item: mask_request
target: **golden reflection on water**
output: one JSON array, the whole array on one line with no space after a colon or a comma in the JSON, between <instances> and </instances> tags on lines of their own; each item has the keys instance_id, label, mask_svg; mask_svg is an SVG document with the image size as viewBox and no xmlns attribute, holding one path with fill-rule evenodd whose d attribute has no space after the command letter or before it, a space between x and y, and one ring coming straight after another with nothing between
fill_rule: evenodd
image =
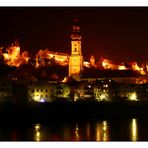
<instances>
[{"instance_id":1,"label":"golden reflection on water","mask_svg":"<svg viewBox=\"0 0 148 148\"><path fill-rule=\"evenodd\" d=\"M61 127L57 130L53 130L53 132L47 132L47 131L43 125L41 129L41 124L38 124L34 125L34 136L33 136L35 141L41 141L44 139L56 140L54 138L55 134L58 141L59 140L71 140L75 141L88 140L104 141L108 141L112 139L112 135L109 135L112 131L116 133L113 133L121 136L125 136L123 135L128 134L128 139L130 139L132 141L137 141L138 139L138 128L137 119L132 119L127 122L126 120L125 124L120 124L124 126L120 126L119 125L120 129L116 131L111 130L112 125L111 125L109 121L103 120L105 121L99 121L94 123L90 123L82 124L76 123L72 129L71 126L67 126L65 125ZM53 125L53 129L55 129L58 127L54 127ZM121 128L125 128L125 130L121 130L123 129ZM128 126L128 131L127 128L127 124ZM52 130L52 125L51 128ZM121 132L123 131L123 133ZM117 138L116 140L118 140Z\"/></svg>"},{"instance_id":2,"label":"golden reflection on water","mask_svg":"<svg viewBox=\"0 0 148 148\"><path fill-rule=\"evenodd\" d=\"M131 124L131 140L133 141L137 141L138 140L138 136L137 123L137 119L132 119Z\"/></svg>"},{"instance_id":3,"label":"golden reflection on water","mask_svg":"<svg viewBox=\"0 0 148 148\"><path fill-rule=\"evenodd\" d=\"M103 121L103 141L107 141L108 139L108 138L107 135L108 137L107 132L107 121Z\"/></svg>"},{"instance_id":4,"label":"golden reflection on water","mask_svg":"<svg viewBox=\"0 0 148 148\"><path fill-rule=\"evenodd\" d=\"M76 125L75 131L76 141L79 141L80 140L79 136L80 138L79 133L78 122Z\"/></svg>"},{"instance_id":5,"label":"golden reflection on water","mask_svg":"<svg viewBox=\"0 0 148 148\"><path fill-rule=\"evenodd\" d=\"M36 141L40 141L41 139L40 126L40 124L36 124L34 127L35 129L35 133L34 140Z\"/></svg>"},{"instance_id":6,"label":"golden reflection on water","mask_svg":"<svg viewBox=\"0 0 148 148\"><path fill-rule=\"evenodd\" d=\"M104 121L97 123L96 128L96 141L108 141L109 140L108 127L107 121Z\"/></svg>"}]
</instances>

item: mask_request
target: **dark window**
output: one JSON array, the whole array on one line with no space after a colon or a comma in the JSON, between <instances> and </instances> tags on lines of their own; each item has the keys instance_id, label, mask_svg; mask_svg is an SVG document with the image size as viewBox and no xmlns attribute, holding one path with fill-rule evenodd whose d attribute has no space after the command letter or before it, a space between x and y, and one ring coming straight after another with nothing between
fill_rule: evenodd
<instances>
[{"instance_id":1,"label":"dark window","mask_svg":"<svg viewBox=\"0 0 148 148\"><path fill-rule=\"evenodd\" d=\"M63 89L62 86L57 86L56 89Z\"/></svg>"},{"instance_id":2,"label":"dark window","mask_svg":"<svg viewBox=\"0 0 148 148\"><path fill-rule=\"evenodd\" d=\"M39 89L37 89L37 92L39 92Z\"/></svg>"},{"instance_id":3,"label":"dark window","mask_svg":"<svg viewBox=\"0 0 148 148\"><path fill-rule=\"evenodd\" d=\"M63 92L59 90L55 93L59 94L63 94Z\"/></svg>"},{"instance_id":4,"label":"dark window","mask_svg":"<svg viewBox=\"0 0 148 148\"><path fill-rule=\"evenodd\" d=\"M41 92L43 92L43 89L41 89Z\"/></svg>"}]
</instances>

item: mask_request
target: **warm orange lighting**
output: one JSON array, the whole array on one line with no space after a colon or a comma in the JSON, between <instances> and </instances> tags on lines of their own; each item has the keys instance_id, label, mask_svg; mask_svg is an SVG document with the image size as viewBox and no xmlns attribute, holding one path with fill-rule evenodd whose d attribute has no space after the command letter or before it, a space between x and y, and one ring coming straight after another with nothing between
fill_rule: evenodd
<instances>
[{"instance_id":1,"label":"warm orange lighting","mask_svg":"<svg viewBox=\"0 0 148 148\"><path fill-rule=\"evenodd\" d=\"M104 122L97 123L96 128L96 141L108 141L109 139L108 128L107 121L102 121Z\"/></svg>"},{"instance_id":2,"label":"warm orange lighting","mask_svg":"<svg viewBox=\"0 0 148 148\"><path fill-rule=\"evenodd\" d=\"M129 96L129 100L134 101L138 101L137 97L137 93L135 92L131 93Z\"/></svg>"},{"instance_id":3,"label":"warm orange lighting","mask_svg":"<svg viewBox=\"0 0 148 148\"><path fill-rule=\"evenodd\" d=\"M68 66L69 64L69 76L78 74L83 70L83 66L87 67L88 68L94 67L99 69L100 67L95 64L95 60L94 56L92 56L90 57L90 61L83 61L83 58L81 50L81 40L72 40L71 43L71 55L59 52L54 52L47 49L43 50L39 50L36 56L35 61L36 59L36 63L35 67L45 66L47 64L49 65L55 62L56 63L62 66ZM22 64L27 64L30 58L29 56L29 52L25 51L21 53L20 52L20 48L18 44L13 45L12 43L12 46L8 47L6 50L7 53L0 53L3 55L5 63L10 66L20 67ZM103 58L101 60L101 64L103 69L120 70L132 70L137 71L142 75L146 75L146 74L148 71L148 65L147 63L140 66L139 66L137 62L132 62L126 63L130 66L126 67L124 64L124 63L115 64L110 60Z\"/></svg>"},{"instance_id":4,"label":"warm orange lighting","mask_svg":"<svg viewBox=\"0 0 148 148\"><path fill-rule=\"evenodd\" d=\"M133 141L137 141L138 140L138 136L137 125L137 119L132 119L131 126L131 140Z\"/></svg>"},{"instance_id":5,"label":"warm orange lighting","mask_svg":"<svg viewBox=\"0 0 148 148\"><path fill-rule=\"evenodd\" d=\"M102 64L102 66L106 69L110 69L111 68L111 64L109 60L105 59L103 59Z\"/></svg>"},{"instance_id":6,"label":"warm orange lighting","mask_svg":"<svg viewBox=\"0 0 148 148\"><path fill-rule=\"evenodd\" d=\"M18 67L23 64L27 63L29 59L28 53L29 52L25 51L21 54L20 53L20 47L17 45L13 45L11 46L6 49L7 53L4 53L2 54L4 58L5 63L9 65L9 66L13 66Z\"/></svg>"},{"instance_id":7,"label":"warm orange lighting","mask_svg":"<svg viewBox=\"0 0 148 148\"><path fill-rule=\"evenodd\" d=\"M118 70L126 70L127 68L123 65L119 65L118 68Z\"/></svg>"},{"instance_id":8,"label":"warm orange lighting","mask_svg":"<svg viewBox=\"0 0 148 148\"><path fill-rule=\"evenodd\" d=\"M91 66L90 67L91 63L90 62L84 61L83 64L85 67L90 68Z\"/></svg>"},{"instance_id":9,"label":"warm orange lighting","mask_svg":"<svg viewBox=\"0 0 148 148\"><path fill-rule=\"evenodd\" d=\"M64 66L67 65L68 65L68 58L69 58L68 54L66 54L58 52L54 52L50 51L47 49L43 50L39 50L39 51L36 55L36 67L43 66L45 65L45 60L49 60L50 62L50 60L54 61L59 64ZM50 63L51 62L47 63L50 64Z\"/></svg>"},{"instance_id":10,"label":"warm orange lighting","mask_svg":"<svg viewBox=\"0 0 148 148\"><path fill-rule=\"evenodd\" d=\"M40 128L40 124L36 124L34 128L35 128L35 141L40 141L41 137Z\"/></svg>"},{"instance_id":11,"label":"warm orange lighting","mask_svg":"<svg viewBox=\"0 0 148 148\"><path fill-rule=\"evenodd\" d=\"M76 124L75 132L76 140L77 141L79 141L80 140L79 135L79 131L78 124Z\"/></svg>"}]
</instances>

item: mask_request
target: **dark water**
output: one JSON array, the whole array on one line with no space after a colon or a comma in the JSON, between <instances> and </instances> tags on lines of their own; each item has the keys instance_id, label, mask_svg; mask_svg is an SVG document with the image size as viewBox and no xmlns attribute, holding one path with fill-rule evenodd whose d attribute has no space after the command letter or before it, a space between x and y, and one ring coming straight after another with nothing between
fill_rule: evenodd
<instances>
[{"instance_id":1,"label":"dark water","mask_svg":"<svg viewBox=\"0 0 148 148\"><path fill-rule=\"evenodd\" d=\"M4 125L0 125L0 141L147 141L148 139L148 120L144 119L139 119L133 118L131 119L109 120L100 120L91 122L77 123L55 123L41 124L39 123L28 125L23 124L11 125L11 123L8 123Z\"/></svg>"}]
</instances>

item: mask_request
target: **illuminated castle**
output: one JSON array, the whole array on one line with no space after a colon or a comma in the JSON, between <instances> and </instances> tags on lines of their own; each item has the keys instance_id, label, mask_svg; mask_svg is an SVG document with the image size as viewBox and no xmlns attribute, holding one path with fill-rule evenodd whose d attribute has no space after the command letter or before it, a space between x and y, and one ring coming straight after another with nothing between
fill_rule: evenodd
<instances>
[{"instance_id":1,"label":"illuminated castle","mask_svg":"<svg viewBox=\"0 0 148 148\"><path fill-rule=\"evenodd\" d=\"M71 39L71 53L70 55L66 53L58 52L53 51L48 49L40 50L36 53L35 57L30 57L28 51L24 51L20 54L20 47L17 41L13 45L6 49L6 52L3 53L2 50L3 48L0 47L0 56L2 55L6 64L10 66L19 67L24 64L28 64L33 65L36 70L40 70L40 68L44 69L45 66L45 70L40 74L44 76L45 77L49 78L54 76L58 77L58 79L62 81L67 80L67 76L72 77L77 80L89 80L112 79L116 81L121 82L123 80L129 83L129 82L136 83L144 83L148 82L148 78L142 78L148 76L148 64L139 66L136 62L132 62L124 63L124 62L116 64L109 60L102 57L97 61L95 59L93 55L90 56L90 60L88 61L84 61L83 58L81 46L82 41L82 37L80 31L80 27L79 22L77 17L75 17L74 20L72 28ZM48 72L47 68L47 66L49 70ZM12 74L13 78L14 80L14 76Z\"/></svg>"},{"instance_id":2,"label":"illuminated castle","mask_svg":"<svg viewBox=\"0 0 148 148\"><path fill-rule=\"evenodd\" d=\"M81 41L82 37L80 33L80 26L78 20L77 16L76 18L75 16L73 27L73 31L71 35L71 55L69 57L69 76L76 77L74 78L79 78L80 74L83 69L83 58L81 48Z\"/></svg>"}]
</instances>

